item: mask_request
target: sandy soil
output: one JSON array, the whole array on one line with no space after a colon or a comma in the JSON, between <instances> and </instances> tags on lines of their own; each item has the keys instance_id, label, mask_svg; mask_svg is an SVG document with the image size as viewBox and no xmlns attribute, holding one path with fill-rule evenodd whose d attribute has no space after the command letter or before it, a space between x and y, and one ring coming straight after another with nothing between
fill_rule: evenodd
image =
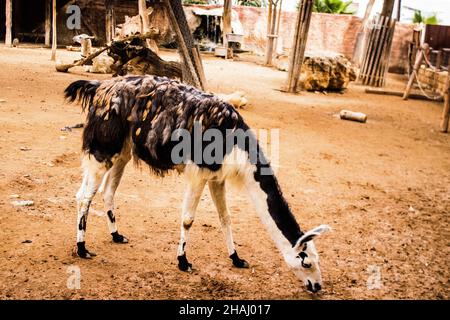
<instances>
[{"instance_id":1,"label":"sandy soil","mask_svg":"<svg viewBox=\"0 0 450 320\"><path fill-rule=\"evenodd\" d=\"M231 267L218 218L208 192L203 195L186 253L196 269L191 275L177 270L176 260L183 179L175 174L162 179L151 176L145 168L141 170L129 165L116 198L119 230L132 240L129 245L114 245L109 235L100 197L96 197L88 223L87 244L99 256L89 261L74 257L76 213L74 197L80 183L80 128L64 133L60 128L82 122L84 118L78 106L64 104L62 90L73 80L103 78L110 76L85 74L81 68L65 74L55 72L47 49L0 48L0 99L7 100L0 103L0 298L41 299L216 299L220 298L265 299L420 299L449 299L450 136L437 132L442 104L363 94L363 87L354 85L345 93L288 95L278 91L287 74L247 62L224 61L210 57L203 59L210 91L229 93L239 89L246 92L251 104L240 112L253 128L280 128L280 184L303 230L329 223L334 231L316 240L321 259L324 288L320 295L310 295L285 265L259 220L246 195L241 191L230 188L228 200L233 219L233 228L239 254L250 262L251 269L242 270ZM367 113L370 120L364 124L340 120L335 115L344 108ZM67 289L68 270L76 265L81 270L81 290ZM374 277L370 270L380 269L380 288L369 289L368 285ZM16 200L34 200L33 207L15 207L10 203ZM403 86L404 78L390 78L389 87ZM74 53L61 51L58 56L69 62Z\"/></svg>"}]
</instances>

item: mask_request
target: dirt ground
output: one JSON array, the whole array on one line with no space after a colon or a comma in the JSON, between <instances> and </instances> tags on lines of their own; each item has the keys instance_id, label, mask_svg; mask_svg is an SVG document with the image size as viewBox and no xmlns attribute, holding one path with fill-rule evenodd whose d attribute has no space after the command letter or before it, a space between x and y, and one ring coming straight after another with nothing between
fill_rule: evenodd
<instances>
[{"instance_id":1,"label":"dirt ground","mask_svg":"<svg viewBox=\"0 0 450 320\"><path fill-rule=\"evenodd\" d=\"M241 190L229 189L228 199L238 253L252 265L250 269L236 269L231 266L216 212L208 192L204 191L186 252L195 269L191 275L177 270L176 252L179 235L179 220L183 189L183 178L174 174L162 179L151 176L147 170L128 166L116 198L118 230L131 239L128 245L114 245L109 235L100 197L96 197L88 222L87 247L98 255L92 260L82 260L73 256L76 228L75 194L81 182L80 169L81 129L64 132L60 128L84 121L79 106L63 103L63 89L76 79L102 79L110 76L89 74L78 68L67 74L55 72L47 49L7 48L0 46L0 100L0 155L0 298L5 299L429 299L449 299L450 136L438 132L442 104L365 94L362 87L352 84L346 93L302 93L295 96L278 91L286 77L286 73L244 61L232 62L205 56L204 62L209 88L212 92L246 91L250 104L240 112L252 128L280 128L280 164L278 175L282 189L304 231L326 222L334 231L316 240L324 282L323 291L318 295L309 294L285 264L259 220L247 196ZM340 120L336 115L343 108L368 113L367 124ZM81 289L67 289L67 281L74 267L81 268ZM16 200L34 200L34 207L16 207L10 203ZM400 77L391 77L387 86L401 88L405 81ZM57 56L69 62L75 54L61 50Z\"/></svg>"}]
</instances>

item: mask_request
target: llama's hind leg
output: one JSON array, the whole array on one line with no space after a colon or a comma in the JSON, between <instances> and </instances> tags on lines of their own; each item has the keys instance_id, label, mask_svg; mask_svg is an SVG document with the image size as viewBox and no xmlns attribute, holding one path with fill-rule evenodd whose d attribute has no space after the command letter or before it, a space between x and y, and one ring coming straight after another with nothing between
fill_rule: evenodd
<instances>
[{"instance_id":1,"label":"llama's hind leg","mask_svg":"<svg viewBox=\"0 0 450 320\"><path fill-rule=\"evenodd\" d=\"M180 270L185 271L191 271L193 265L189 263L186 257L185 249L189 232L190 229L194 221L195 213L197 207L203 190L206 183L205 179L200 181L190 182L187 187L183 203L181 220L181 233L179 245L178 250L178 266Z\"/></svg>"},{"instance_id":2,"label":"llama's hind leg","mask_svg":"<svg viewBox=\"0 0 450 320\"><path fill-rule=\"evenodd\" d=\"M225 182L209 181L208 183L211 195L214 203L216 207L219 214L219 218L221 223L222 229L225 235L229 256L232 260L234 266L240 268L248 268L249 266L248 262L242 259L240 259L236 251L233 239L232 231L231 226L231 218L228 210L226 205L225 188Z\"/></svg>"},{"instance_id":3,"label":"llama's hind leg","mask_svg":"<svg viewBox=\"0 0 450 320\"><path fill-rule=\"evenodd\" d=\"M106 164L98 162L92 155L86 155L83 160L84 174L82 184L77 194L77 206L78 210L77 225L77 255L83 258L90 258L95 255L87 250L85 244L85 237L87 221L89 210L92 200L96 193L102 180L104 175L107 171Z\"/></svg>"},{"instance_id":4,"label":"llama's hind leg","mask_svg":"<svg viewBox=\"0 0 450 320\"><path fill-rule=\"evenodd\" d=\"M108 228L112 236L113 241L116 243L128 243L128 239L122 235L118 233L115 214L114 213L114 198L116 190L120 183L126 165L130 159L130 157L121 157L113 166L108 172L106 176L103 191L103 196L105 208L107 215Z\"/></svg>"}]
</instances>

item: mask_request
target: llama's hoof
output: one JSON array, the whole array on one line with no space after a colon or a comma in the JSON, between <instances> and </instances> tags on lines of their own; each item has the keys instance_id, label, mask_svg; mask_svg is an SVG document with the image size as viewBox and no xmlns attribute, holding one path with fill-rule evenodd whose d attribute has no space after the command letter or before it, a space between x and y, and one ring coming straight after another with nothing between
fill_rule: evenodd
<instances>
[{"instance_id":1,"label":"llama's hoof","mask_svg":"<svg viewBox=\"0 0 450 320\"><path fill-rule=\"evenodd\" d=\"M116 243L120 243L124 244L129 242L127 238L120 234L117 231L111 234L113 239L113 242Z\"/></svg>"},{"instance_id":2,"label":"llama's hoof","mask_svg":"<svg viewBox=\"0 0 450 320\"><path fill-rule=\"evenodd\" d=\"M181 255L183 256L178 256L178 268L182 271L188 272L192 272L192 264L188 262L188 261L185 254Z\"/></svg>"},{"instance_id":3,"label":"llama's hoof","mask_svg":"<svg viewBox=\"0 0 450 320\"><path fill-rule=\"evenodd\" d=\"M239 258L236 251L229 257L232 259L233 263L234 266L238 268L249 268L249 264L246 260L242 259Z\"/></svg>"},{"instance_id":4,"label":"llama's hoof","mask_svg":"<svg viewBox=\"0 0 450 320\"><path fill-rule=\"evenodd\" d=\"M80 258L87 259L91 259L96 256L96 254L88 251L85 246L85 242L78 242L77 245L77 254Z\"/></svg>"}]
</instances>

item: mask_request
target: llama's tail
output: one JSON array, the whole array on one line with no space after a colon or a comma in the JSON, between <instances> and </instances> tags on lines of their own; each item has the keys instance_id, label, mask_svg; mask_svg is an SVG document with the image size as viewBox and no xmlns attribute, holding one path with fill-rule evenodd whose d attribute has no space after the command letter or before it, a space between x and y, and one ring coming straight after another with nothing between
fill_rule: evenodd
<instances>
[{"instance_id":1,"label":"llama's tail","mask_svg":"<svg viewBox=\"0 0 450 320\"><path fill-rule=\"evenodd\" d=\"M70 102L77 100L75 99L81 100L82 110L83 108L83 112L87 106L91 103L95 95L96 91L100 85L100 82L95 80L93 81L79 80L74 82L73 82L65 89L64 94L66 99Z\"/></svg>"}]
</instances>

